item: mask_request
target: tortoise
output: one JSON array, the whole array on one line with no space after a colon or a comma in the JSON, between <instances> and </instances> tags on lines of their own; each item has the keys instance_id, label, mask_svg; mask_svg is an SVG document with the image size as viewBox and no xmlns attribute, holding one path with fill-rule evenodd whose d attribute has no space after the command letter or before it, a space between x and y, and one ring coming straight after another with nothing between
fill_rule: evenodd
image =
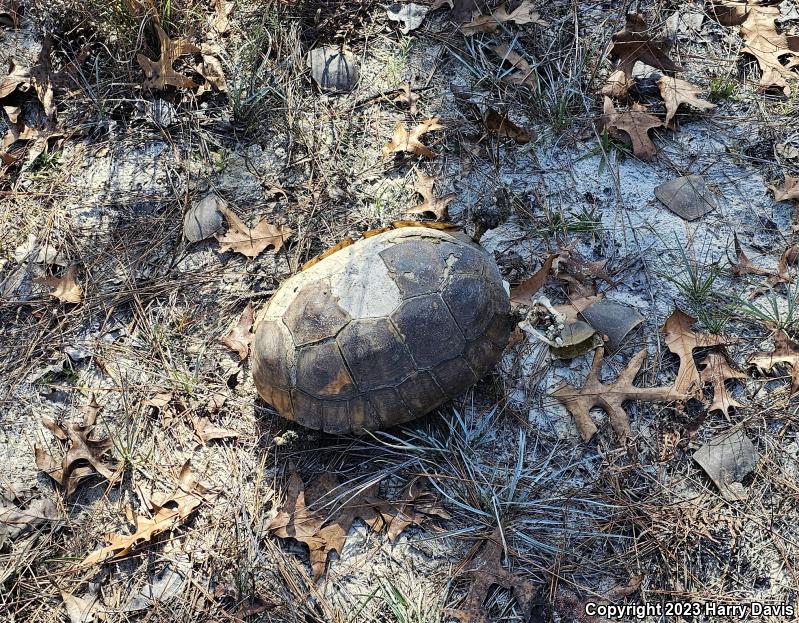
<instances>
[{"instance_id":1,"label":"tortoise","mask_svg":"<svg viewBox=\"0 0 799 623\"><path fill-rule=\"evenodd\" d=\"M254 381L260 396L283 416L309 428L339 434L386 428L420 417L461 394L494 367L508 342L511 328L509 298L493 257L464 237L439 229L413 225L377 232L347 246L341 244L284 282L258 316L251 358Z\"/></svg>"}]
</instances>

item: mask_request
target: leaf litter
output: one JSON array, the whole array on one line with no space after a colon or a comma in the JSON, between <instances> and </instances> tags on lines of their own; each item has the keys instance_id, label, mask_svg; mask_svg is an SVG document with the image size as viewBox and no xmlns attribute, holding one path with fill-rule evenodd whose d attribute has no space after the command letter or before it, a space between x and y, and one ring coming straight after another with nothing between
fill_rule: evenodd
<instances>
[{"instance_id":1,"label":"leaf litter","mask_svg":"<svg viewBox=\"0 0 799 623\"><path fill-rule=\"evenodd\" d=\"M328 554L335 551L340 557L350 528L356 519L360 519L377 533L386 527L389 540L394 541L404 529L411 525L422 525L431 516L446 518L450 516L437 503L427 490L412 483L406 488L406 498L399 503L379 498L378 483L345 494L341 483L335 475L326 473L318 477L306 487L296 471L291 471L286 488L286 500L269 526L269 531L277 537L294 539L308 545L312 575L316 581L324 575ZM340 503L339 498L346 498Z\"/></svg>"},{"instance_id":2,"label":"leaf litter","mask_svg":"<svg viewBox=\"0 0 799 623\"><path fill-rule=\"evenodd\" d=\"M109 462L106 456L114 446L110 437L95 438L96 419L101 408L93 401L83 409L84 417L82 423L68 422L60 424L46 416L42 416L42 422L65 447L65 453L60 461L40 446L35 446L35 459L37 467L62 486L67 497L71 496L82 481L94 475L101 475L112 485L116 483L119 475L117 466Z\"/></svg>"},{"instance_id":3,"label":"leaf litter","mask_svg":"<svg viewBox=\"0 0 799 623\"><path fill-rule=\"evenodd\" d=\"M78 567L88 567L124 557L145 543L149 542L157 535L171 530L187 520L200 506L203 502L211 501L216 495L208 486L199 481L193 472L191 465L187 462L182 467L175 491L169 495L160 495L149 500L149 506L153 512L152 516L133 515L128 508L129 520L136 526L132 534L110 533L107 538L109 544L91 553L78 563Z\"/></svg>"}]
</instances>

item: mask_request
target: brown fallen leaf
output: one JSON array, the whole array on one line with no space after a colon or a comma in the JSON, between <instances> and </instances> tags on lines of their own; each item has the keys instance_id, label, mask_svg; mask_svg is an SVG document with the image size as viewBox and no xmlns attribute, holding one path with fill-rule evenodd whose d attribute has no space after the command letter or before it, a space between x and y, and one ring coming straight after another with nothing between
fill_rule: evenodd
<instances>
[{"instance_id":1,"label":"brown fallen leaf","mask_svg":"<svg viewBox=\"0 0 799 623\"><path fill-rule=\"evenodd\" d=\"M775 87L781 89L787 97L791 91L788 80L796 80L797 74L791 69L799 65L799 49L792 49L787 33L778 31L776 21L780 16L780 8L775 6L764 6L748 3L748 10L745 20L741 23L740 34L744 42L744 46L741 51L755 57L761 69L760 87L765 90Z\"/></svg>"},{"instance_id":2,"label":"brown fallen leaf","mask_svg":"<svg viewBox=\"0 0 799 623\"><path fill-rule=\"evenodd\" d=\"M775 271L770 269L760 267L753 264L743 250L736 233L734 233L734 246L736 257L736 264L732 264L732 272L737 276L741 276L748 274L772 277L776 275Z\"/></svg>"},{"instance_id":3,"label":"brown fallen leaf","mask_svg":"<svg viewBox=\"0 0 799 623\"><path fill-rule=\"evenodd\" d=\"M429 132L443 129L444 126L440 124L438 117L434 117L421 122L409 133L401 122L397 122L392 138L382 149L383 159L387 158L393 153L405 152L410 153L428 158L432 158L436 155L426 146L420 140L423 135Z\"/></svg>"},{"instance_id":4,"label":"brown fallen leaf","mask_svg":"<svg viewBox=\"0 0 799 623\"><path fill-rule=\"evenodd\" d=\"M67 271L63 277L47 276L33 279L34 283L40 284L52 289L49 294L63 302L75 304L81 302L82 298L82 290L75 280L75 275L76 271L75 266L71 266Z\"/></svg>"},{"instance_id":5,"label":"brown fallen leaf","mask_svg":"<svg viewBox=\"0 0 799 623\"><path fill-rule=\"evenodd\" d=\"M182 39L172 41L159 25L155 23L155 27L160 43L160 57L157 62L151 60L143 54L137 54L137 60L145 75L146 79L142 82L142 86L147 89L162 90L169 86L181 88L195 89L199 86L191 79L174 71L173 63L181 56L199 54L201 50L196 46Z\"/></svg>"},{"instance_id":6,"label":"brown fallen leaf","mask_svg":"<svg viewBox=\"0 0 799 623\"><path fill-rule=\"evenodd\" d=\"M227 90L227 86L224 71L220 61L216 56L202 52L202 61L195 66L195 71L204 78L204 82L197 90L197 96L201 95L205 92L215 91L222 92Z\"/></svg>"},{"instance_id":7,"label":"brown fallen leaf","mask_svg":"<svg viewBox=\"0 0 799 623\"><path fill-rule=\"evenodd\" d=\"M533 297L544 285L548 277L554 261L558 257L558 253L551 253L544 261L541 266L534 275L521 283L517 286L512 287L510 293L510 302L519 305L530 305Z\"/></svg>"},{"instance_id":8,"label":"brown fallen leaf","mask_svg":"<svg viewBox=\"0 0 799 623\"><path fill-rule=\"evenodd\" d=\"M61 425L47 417L42 417L43 424L64 444L66 451L60 462L39 446L35 446L35 459L37 467L46 473L64 488L67 498L75 491L80 482L93 475L99 474L114 484L117 478L118 467L108 462L105 457L114 445L110 438L95 439L93 436L98 410L90 409L84 411L84 419L82 424L68 422Z\"/></svg>"},{"instance_id":9,"label":"brown fallen leaf","mask_svg":"<svg viewBox=\"0 0 799 623\"><path fill-rule=\"evenodd\" d=\"M400 90L400 91L392 100L392 102L403 105L408 107L410 113L415 115L418 111L417 104L420 96L412 91L410 83L406 83Z\"/></svg>"},{"instance_id":10,"label":"brown fallen leaf","mask_svg":"<svg viewBox=\"0 0 799 623\"><path fill-rule=\"evenodd\" d=\"M506 570L502 563L503 553L502 536L499 529L495 529L490 535L472 549L469 560L462 562L458 567L470 566L463 572L471 581L470 587L459 608L446 609L448 615L464 623L488 623L494 620L483 606L493 587L498 585L510 591L518 604L521 611L520 621L533 621L533 612L539 593L536 583L529 577Z\"/></svg>"},{"instance_id":11,"label":"brown fallen leaf","mask_svg":"<svg viewBox=\"0 0 799 623\"><path fill-rule=\"evenodd\" d=\"M157 535L172 529L185 520L205 501L213 497L209 488L198 481L193 473L189 461L183 465L175 492L167 496L162 496L157 500L150 500L150 504L155 514L151 517L139 516L128 518L136 525L133 533L129 535L114 533L108 535L109 544L91 553L77 565L81 567L89 567L109 560L122 558L134 549L151 540Z\"/></svg>"},{"instance_id":12,"label":"brown fallen leaf","mask_svg":"<svg viewBox=\"0 0 799 623\"><path fill-rule=\"evenodd\" d=\"M611 425L618 439L623 443L631 434L629 417L622 407L627 400L659 401L669 402L687 399L688 395L678 391L673 387L663 387L641 388L634 386L633 382L641 367L646 356L646 349L642 350L633 357L627 366L612 383L606 384L598 380L605 349L600 348L596 350L591 369L581 389L564 382L551 394L568 409L573 416L579 433L584 442L589 442L598 430L590 414L591 407L600 407L608 414Z\"/></svg>"},{"instance_id":13,"label":"brown fallen leaf","mask_svg":"<svg viewBox=\"0 0 799 623\"><path fill-rule=\"evenodd\" d=\"M521 55L514 51L506 44L504 43L491 48L494 53L515 67L517 71L501 78L504 82L526 86L533 90L534 92L538 90L538 82L535 74L530 64Z\"/></svg>"},{"instance_id":14,"label":"brown fallen leaf","mask_svg":"<svg viewBox=\"0 0 799 623\"><path fill-rule=\"evenodd\" d=\"M103 605L98 594L89 592L84 596L73 595L62 590L60 592L70 623L93 623L96 621L108 621L107 616L102 610L101 606Z\"/></svg>"},{"instance_id":15,"label":"brown fallen leaf","mask_svg":"<svg viewBox=\"0 0 799 623\"><path fill-rule=\"evenodd\" d=\"M44 109L45 115L51 123L54 119L56 113L50 63L50 40L46 38L36 63L31 70L31 83Z\"/></svg>"},{"instance_id":16,"label":"brown fallen leaf","mask_svg":"<svg viewBox=\"0 0 799 623\"><path fill-rule=\"evenodd\" d=\"M693 353L694 349L726 345L731 341L725 337L703 333L696 333L692 329L696 319L676 308L666 321L663 327L666 345L672 353L678 356L680 363L674 386L674 394L681 394L694 395L701 391L702 385L701 376L694 360Z\"/></svg>"},{"instance_id":17,"label":"brown fallen leaf","mask_svg":"<svg viewBox=\"0 0 799 623\"><path fill-rule=\"evenodd\" d=\"M794 279L788 271L789 264L796 263L799 250L795 245L787 247L780 257L776 270L760 267L752 263L742 248L736 234L734 232L734 245L736 256L736 263L732 264L731 271L735 276L742 276L747 274L768 277L766 285L756 288L749 296L750 300L756 297L765 290L781 283L793 283Z\"/></svg>"},{"instance_id":18,"label":"brown fallen leaf","mask_svg":"<svg viewBox=\"0 0 799 623\"><path fill-rule=\"evenodd\" d=\"M489 107L482 116L485 127L501 136L513 139L517 144L526 144L536 139L535 133L525 129L515 124L504 115Z\"/></svg>"},{"instance_id":19,"label":"brown fallen leaf","mask_svg":"<svg viewBox=\"0 0 799 623\"><path fill-rule=\"evenodd\" d=\"M633 154L642 160L649 160L656 155L656 148L648 134L648 130L663 126L662 120L646 112L646 108L638 104L633 104L630 110L625 112L617 112L611 99L605 95L604 102L604 112L599 123L615 138L622 139L629 138L632 145Z\"/></svg>"},{"instance_id":20,"label":"brown fallen leaf","mask_svg":"<svg viewBox=\"0 0 799 623\"><path fill-rule=\"evenodd\" d=\"M252 228L247 227L235 213L225 206L219 206L218 211L222 213L228 221L229 229L225 234L215 234L216 239L220 242L220 252L231 250L250 258L254 258L271 246L277 253L294 232L287 227L270 225L265 219L261 220Z\"/></svg>"},{"instance_id":21,"label":"brown fallen leaf","mask_svg":"<svg viewBox=\"0 0 799 623\"><path fill-rule=\"evenodd\" d=\"M13 105L3 105L3 109L7 116L10 123L13 124L17 124L21 113L21 107Z\"/></svg>"},{"instance_id":22,"label":"brown fallen leaf","mask_svg":"<svg viewBox=\"0 0 799 623\"><path fill-rule=\"evenodd\" d=\"M617 99L624 99L635 82L622 70L620 69L613 72L603 86L601 92L603 95Z\"/></svg>"},{"instance_id":23,"label":"brown fallen leaf","mask_svg":"<svg viewBox=\"0 0 799 623\"><path fill-rule=\"evenodd\" d=\"M678 107L683 104L689 105L700 110L710 110L716 106L697 97L701 91L698 87L686 81L668 76L663 76L657 82L662 97L666 108L666 114L665 125L668 126L677 111Z\"/></svg>"},{"instance_id":24,"label":"brown fallen leaf","mask_svg":"<svg viewBox=\"0 0 799 623\"><path fill-rule=\"evenodd\" d=\"M220 439L226 439L239 437L239 433L233 430L216 426L211 423L208 417L202 416L196 416L191 419L195 437L201 446L206 444L210 441Z\"/></svg>"},{"instance_id":25,"label":"brown fallen leaf","mask_svg":"<svg viewBox=\"0 0 799 623\"><path fill-rule=\"evenodd\" d=\"M782 188L778 188L774 185L769 185L768 189L772 191L774 196L774 201L799 201L799 177L794 177L786 175L783 182Z\"/></svg>"},{"instance_id":26,"label":"brown fallen leaf","mask_svg":"<svg viewBox=\"0 0 799 623\"><path fill-rule=\"evenodd\" d=\"M17 494L0 490L0 548L2 548L6 538L14 539L23 534L46 524L60 524L60 515L56 506L52 501L46 499L38 498L32 500L20 499Z\"/></svg>"},{"instance_id":27,"label":"brown fallen leaf","mask_svg":"<svg viewBox=\"0 0 799 623\"><path fill-rule=\"evenodd\" d=\"M425 201L407 212L411 214L428 215L433 215L437 221L446 221L448 218L447 206L457 197L457 193L449 193L440 197L436 197L433 190L435 178L418 172L414 188L416 192L422 196Z\"/></svg>"},{"instance_id":28,"label":"brown fallen leaf","mask_svg":"<svg viewBox=\"0 0 799 623\"><path fill-rule=\"evenodd\" d=\"M775 349L772 353L763 353L753 356L749 359L749 363L764 371L771 371L776 365L785 365L790 368L791 382L791 394L795 394L799 389L799 346L792 340L787 335L784 331L779 330L774 337Z\"/></svg>"},{"instance_id":29,"label":"brown fallen leaf","mask_svg":"<svg viewBox=\"0 0 799 623\"><path fill-rule=\"evenodd\" d=\"M254 320L254 312L252 304L248 304L242 313L236 325L223 337L219 339L225 346L238 353L242 361L246 359L249 353L250 344L254 338L254 334L251 331Z\"/></svg>"},{"instance_id":30,"label":"brown fallen leaf","mask_svg":"<svg viewBox=\"0 0 799 623\"><path fill-rule=\"evenodd\" d=\"M493 33L498 31L501 24L512 22L518 25L534 23L545 27L550 25L541 18L540 14L536 9L531 0L522 0L518 7L512 11L508 12L506 3L501 4L489 15L481 15L474 17L470 22L460 26L460 31L465 35L469 36L479 32L488 33Z\"/></svg>"},{"instance_id":31,"label":"brown fallen leaf","mask_svg":"<svg viewBox=\"0 0 799 623\"><path fill-rule=\"evenodd\" d=\"M17 90L26 91L31 87L31 69L27 67L23 67L17 64L14 59L10 59L9 73L0 80L0 99L5 98L13 92Z\"/></svg>"},{"instance_id":32,"label":"brown fallen leaf","mask_svg":"<svg viewBox=\"0 0 799 623\"><path fill-rule=\"evenodd\" d=\"M702 362L703 367L700 373L701 383L706 384L711 384L713 388L713 401L707 412L718 410L727 416L730 408L735 408L743 406L733 398L726 386L726 380L749 378L744 374L731 367L723 353L713 351Z\"/></svg>"},{"instance_id":33,"label":"brown fallen leaf","mask_svg":"<svg viewBox=\"0 0 799 623\"><path fill-rule=\"evenodd\" d=\"M619 59L618 67L628 78L632 76L633 68L636 62L640 61L654 68L669 71L680 71L681 67L674 63L651 38L647 32L648 28L643 16L639 14L627 14L625 28L612 36L613 45L610 52L612 57Z\"/></svg>"},{"instance_id":34,"label":"brown fallen leaf","mask_svg":"<svg viewBox=\"0 0 799 623\"><path fill-rule=\"evenodd\" d=\"M363 520L372 530L379 531L388 526L389 538L394 538L409 525L420 525L428 515L447 516L441 514L442 509L431 503L429 496L420 494L424 491L417 489L417 494L408 493L400 506L377 497L379 482L361 490L341 495L342 487L336 476L328 472L317 478L306 488L298 474L292 470L287 485L286 500L268 528L277 537L297 540L308 545L313 578L318 581L324 573L328 555L332 550L341 554L349 529L356 518ZM346 497L342 503L337 503L341 497Z\"/></svg>"}]
</instances>

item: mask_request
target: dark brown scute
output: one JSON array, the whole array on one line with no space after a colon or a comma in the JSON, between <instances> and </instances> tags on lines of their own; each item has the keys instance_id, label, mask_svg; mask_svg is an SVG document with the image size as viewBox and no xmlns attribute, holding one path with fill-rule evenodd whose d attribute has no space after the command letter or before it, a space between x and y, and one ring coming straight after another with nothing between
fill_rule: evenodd
<instances>
[{"instance_id":1,"label":"dark brown scute","mask_svg":"<svg viewBox=\"0 0 799 623\"><path fill-rule=\"evenodd\" d=\"M445 402L447 398L434 380L431 374L425 371L420 371L411 376L399 385L398 390L399 394L403 401L414 414L420 416L427 413Z\"/></svg>"},{"instance_id":2,"label":"dark brown scute","mask_svg":"<svg viewBox=\"0 0 799 623\"><path fill-rule=\"evenodd\" d=\"M292 401L295 408L295 414L297 418L297 422L308 428L319 430L323 428L323 403L321 400L314 398L302 391L294 388L291 393L292 395Z\"/></svg>"},{"instance_id":3,"label":"dark brown scute","mask_svg":"<svg viewBox=\"0 0 799 623\"><path fill-rule=\"evenodd\" d=\"M349 369L358 387L362 392L389 385L394 386L413 369L413 361L395 328L387 318L353 320L339 335L337 341Z\"/></svg>"},{"instance_id":4,"label":"dark brown scute","mask_svg":"<svg viewBox=\"0 0 799 623\"><path fill-rule=\"evenodd\" d=\"M291 385L289 362L283 354L293 350L293 344L287 343L292 339L280 321L262 321L254 339L253 350L262 353L269 353L270 356L253 357L252 362L252 368L256 386L271 385L285 389L289 389Z\"/></svg>"},{"instance_id":5,"label":"dark brown scute","mask_svg":"<svg viewBox=\"0 0 799 623\"><path fill-rule=\"evenodd\" d=\"M333 337L349 322L350 316L340 308L327 282L320 282L318 286L307 284L297 295L295 300L286 312L283 319L290 331L295 343L300 346Z\"/></svg>"},{"instance_id":6,"label":"dark brown scute","mask_svg":"<svg viewBox=\"0 0 799 623\"><path fill-rule=\"evenodd\" d=\"M463 352L465 341L456 323L439 294L430 294L405 301L392 315L392 320L402 335L418 368L423 369L433 366L441 361L457 356Z\"/></svg>"},{"instance_id":7,"label":"dark brown scute","mask_svg":"<svg viewBox=\"0 0 799 623\"><path fill-rule=\"evenodd\" d=\"M488 284L480 277L469 275L462 275L454 278L447 286L442 295L449 309L467 340L476 338L484 332L492 317L493 307L487 288Z\"/></svg>"},{"instance_id":8,"label":"dark brown scute","mask_svg":"<svg viewBox=\"0 0 799 623\"><path fill-rule=\"evenodd\" d=\"M437 245L413 241L407 241L393 246L380 252L382 258L404 298L438 291L444 267L437 251Z\"/></svg>"},{"instance_id":9,"label":"dark brown scute","mask_svg":"<svg viewBox=\"0 0 799 623\"><path fill-rule=\"evenodd\" d=\"M333 340L326 342L303 347L299 350L297 362L297 384L298 388L317 398L326 399L344 399L356 396L357 390L354 382L349 373L337 344Z\"/></svg>"},{"instance_id":10,"label":"dark brown scute","mask_svg":"<svg viewBox=\"0 0 799 623\"><path fill-rule=\"evenodd\" d=\"M371 391L369 396L377 415L381 422L382 426L391 426L411 419L414 415L407 407L401 399L396 389L392 388L385 388Z\"/></svg>"},{"instance_id":11,"label":"dark brown scute","mask_svg":"<svg viewBox=\"0 0 799 623\"><path fill-rule=\"evenodd\" d=\"M481 377L491 369L503 351L486 337L481 337L469 344L466 349L465 358L477 375Z\"/></svg>"},{"instance_id":12,"label":"dark brown scute","mask_svg":"<svg viewBox=\"0 0 799 623\"><path fill-rule=\"evenodd\" d=\"M434 377L439 385L445 392L450 399L454 398L460 395L478 380L470 367L462 357L457 357L448 361L441 363L432 370Z\"/></svg>"},{"instance_id":13,"label":"dark brown scute","mask_svg":"<svg viewBox=\"0 0 799 623\"><path fill-rule=\"evenodd\" d=\"M349 416L348 400L327 400L323 402L322 429L326 432L334 434L344 434L350 432L351 428Z\"/></svg>"}]
</instances>

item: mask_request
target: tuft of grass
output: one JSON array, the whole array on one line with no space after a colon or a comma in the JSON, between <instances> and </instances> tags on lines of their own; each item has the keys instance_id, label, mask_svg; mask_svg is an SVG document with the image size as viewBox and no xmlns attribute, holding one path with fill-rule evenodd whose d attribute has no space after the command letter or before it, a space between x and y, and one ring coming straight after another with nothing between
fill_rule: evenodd
<instances>
[{"instance_id":1,"label":"tuft of grass","mask_svg":"<svg viewBox=\"0 0 799 623\"><path fill-rule=\"evenodd\" d=\"M723 286L719 280L723 270L717 261L709 262L692 257L681 243L677 240L678 265L660 266L656 273L659 277L671 283L675 286L694 317L705 326L710 333L717 334L722 333L739 308L738 297Z\"/></svg>"},{"instance_id":2,"label":"tuft of grass","mask_svg":"<svg viewBox=\"0 0 799 623\"><path fill-rule=\"evenodd\" d=\"M732 98L736 92L737 84L732 78L726 76L724 77L715 77L711 79L708 99L713 103Z\"/></svg>"}]
</instances>

